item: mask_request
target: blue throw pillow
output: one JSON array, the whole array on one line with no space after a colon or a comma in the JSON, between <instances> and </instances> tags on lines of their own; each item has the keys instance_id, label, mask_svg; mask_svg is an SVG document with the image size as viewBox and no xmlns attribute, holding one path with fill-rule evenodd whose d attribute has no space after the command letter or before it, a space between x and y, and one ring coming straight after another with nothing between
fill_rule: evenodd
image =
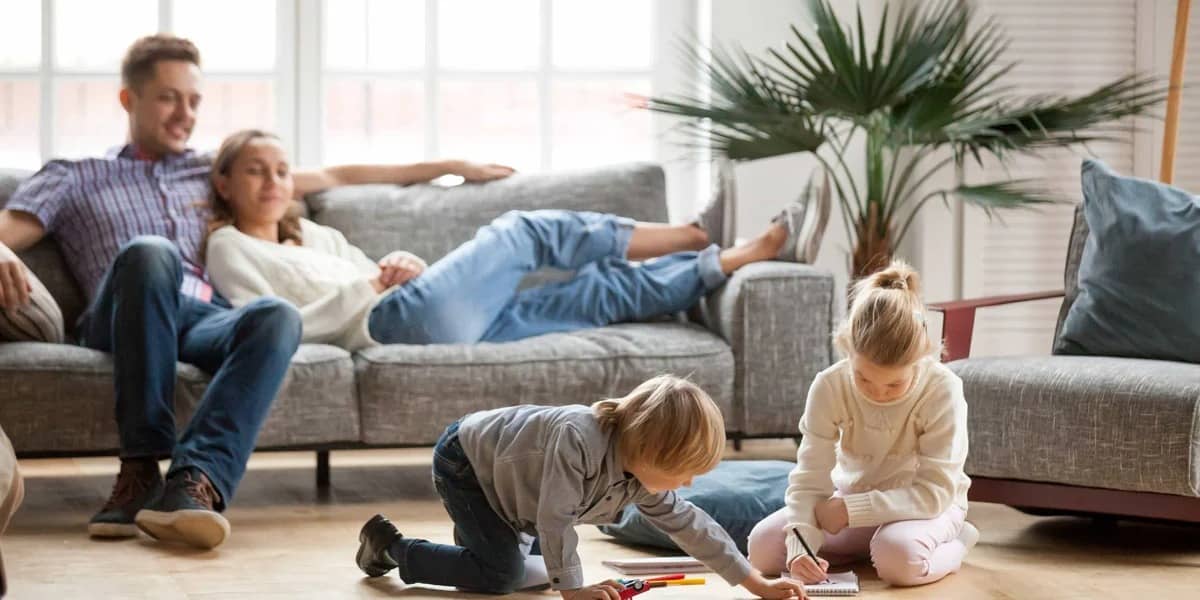
<instances>
[{"instance_id":1,"label":"blue throw pillow","mask_svg":"<svg viewBox=\"0 0 1200 600\"><path fill-rule=\"evenodd\" d=\"M1119 176L1098 160L1086 160L1082 165L1083 211L1089 230L1079 268L1079 292L1066 317L1053 351L1058 354L1095 355L1200 362L1200 321L1194 317L1200 302L1200 206L1196 197L1178 188L1143 179Z\"/></svg>"},{"instance_id":2,"label":"blue throw pillow","mask_svg":"<svg viewBox=\"0 0 1200 600\"><path fill-rule=\"evenodd\" d=\"M694 479L692 486L678 490L678 496L689 501L706 512L727 531L743 554L747 554L747 540L752 529L761 520L783 507L790 472L795 463L783 461L723 461L712 471ZM625 542L679 551L678 547L670 538L648 523L634 506L628 506L617 524L600 526L601 531Z\"/></svg>"}]
</instances>

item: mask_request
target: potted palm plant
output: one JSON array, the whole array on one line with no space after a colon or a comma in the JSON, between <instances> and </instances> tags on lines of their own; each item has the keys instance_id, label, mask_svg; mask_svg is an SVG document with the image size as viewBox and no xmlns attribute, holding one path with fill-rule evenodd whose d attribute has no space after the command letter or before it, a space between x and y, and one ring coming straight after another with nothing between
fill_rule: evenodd
<instances>
[{"instance_id":1,"label":"potted palm plant","mask_svg":"<svg viewBox=\"0 0 1200 600\"><path fill-rule=\"evenodd\" d=\"M1131 74L1080 96L1016 96L1000 80L1014 65L1000 62L1008 41L995 19L977 21L972 4L961 0L902 3L894 12L884 8L874 44L866 40L861 6L853 26L842 26L828 0L810 0L813 30L807 34L792 26L793 39L764 58L753 57L743 50L714 48L709 58L694 49L685 50L688 63L708 74L710 97L674 96L647 98L644 108L679 117L689 144L697 144L737 162L799 152L813 153L831 179L852 249L851 276L865 276L889 262L920 211L933 199L962 201L988 211L1035 206L1057 200L1034 180L1007 180L929 190L927 185L939 172L993 156L1005 165L1015 156L1111 138L1116 131L1129 131L1128 117L1146 113L1165 97L1165 88L1152 78ZM848 160L851 139L862 139L866 162Z\"/></svg>"}]
</instances>

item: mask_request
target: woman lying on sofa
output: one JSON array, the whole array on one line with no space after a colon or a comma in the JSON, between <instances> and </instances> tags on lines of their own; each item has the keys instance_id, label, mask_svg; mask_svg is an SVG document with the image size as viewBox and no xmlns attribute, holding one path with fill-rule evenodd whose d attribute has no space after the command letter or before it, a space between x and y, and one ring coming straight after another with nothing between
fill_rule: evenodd
<instances>
[{"instance_id":1,"label":"woman lying on sofa","mask_svg":"<svg viewBox=\"0 0 1200 600\"><path fill-rule=\"evenodd\" d=\"M614 215L554 210L506 213L478 230L475 236L430 266L409 252L395 251L375 263L335 230L296 216L290 210L294 188L287 155L275 135L248 129L226 138L214 160L211 206L214 217L205 249L207 269L216 289L236 307L264 295L277 295L297 305L303 317L303 342L335 344L350 350L388 343L418 344L498 342L649 318L687 309L707 292L723 284L730 273L749 263L796 256L796 205L787 207L760 236L743 245L724 249L697 224L676 225L640 223ZM522 277L544 266L577 271L571 280L518 291ZM721 211L724 207L710 205L707 211Z\"/></svg>"}]
</instances>

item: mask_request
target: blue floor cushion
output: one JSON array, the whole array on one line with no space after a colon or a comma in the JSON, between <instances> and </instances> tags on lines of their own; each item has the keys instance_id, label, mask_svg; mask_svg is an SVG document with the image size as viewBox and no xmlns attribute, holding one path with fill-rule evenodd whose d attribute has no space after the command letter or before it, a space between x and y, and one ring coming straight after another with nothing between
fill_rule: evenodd
<instances>
[{"instance_id":1,"label":"blue floor cushion","mask_svg":"<svg viewBox=\"0 0 1200 600\"><path fill-rule=\"evenodd\" d=\"M747 554L747 540L752 529L761 520L784 506L784 498L788 483L788 475L795 464L787 461L738 461L722 461L713 471L694 479L692 486L680 489L677 494L702 509L727 531L743 554ZM599 526L601 531L623 542L679 551L678 546L667 536L648 523L634 506L628 506L617 524Z\"/></svg>"}]
</instances>

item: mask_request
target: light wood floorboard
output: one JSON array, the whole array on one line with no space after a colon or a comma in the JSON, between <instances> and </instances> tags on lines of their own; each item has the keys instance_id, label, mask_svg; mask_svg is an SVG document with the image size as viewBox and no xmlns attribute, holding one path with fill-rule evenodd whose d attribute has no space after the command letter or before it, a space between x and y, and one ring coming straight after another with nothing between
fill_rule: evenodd
<instances>
[{"instance_id":1,"label":"light wood floorboard","mask_svg":"<svg viewBox=\"0 0 1200 600\"><path fill-rule=\"evenodd\" d=\"M479 597L448 590L414 586L406 588L393 576L371 580L363 577L353 563L359 526L372 514L383 511L408 534L449 542L450 525L429 480L429 449L340 452L333 453L333 490L322 498L314 487L314 453L263 453L256 456L228 515L234 534L224 546L209 552L159 545L146 538L112 542L89 541L84 523L108 495L116 468L115 458L32 460L20 463L27 480L27 499L2 541L13 599L80 598L222 599L227 598L386 598L425 599ZM1035 599L1133 598L1200 599L1200 528L1127 523L1108 528L1083 519L1032 517L1000 505L972 504L969 515L983 535L961 571L934 585L909 589L891 589L877 579L868 563L854 568L864 580L864 598ZM644 554L612 542L592 527L580 527L581 553L590 580L614 575L599 564L605 558ZM654 590L643 599L747 597L710 574L706 587ZM750 442L747 450L730 457L789 457L794 448L786 442ZM513 594L512 599L556 598L557 594Z\"/></svg>"}]
</instances>

